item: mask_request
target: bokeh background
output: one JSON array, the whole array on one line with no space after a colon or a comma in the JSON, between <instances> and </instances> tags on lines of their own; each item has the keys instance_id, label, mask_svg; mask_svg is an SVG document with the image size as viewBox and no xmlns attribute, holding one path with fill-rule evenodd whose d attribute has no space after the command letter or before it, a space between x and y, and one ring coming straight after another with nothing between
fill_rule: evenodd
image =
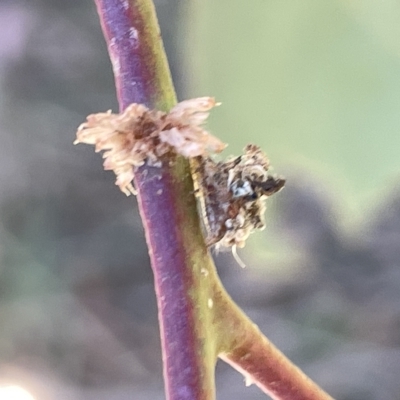
<instances>
[{"instance_id":1,"label":"bokeh background","mask_svg":"<svg viewBox=\"0 0 400 400\"><path fill-rule=\"evenodd\" d=\"M275 344L338 400L400 400L400 2L388 0L250 0L160 0L156 3L169 60L180 99L211 94L224 104L212 113L209 129L230 144L225 155L236 154L250 141L263 146L277 172L287 177L287 188L269 201L266 231L254 235L240 254L248 268L242 270L228 253L215 255L221 275L230 293ZM93 1L76 0L0 0L0 400L143 400L164 399L156 308L151 271L135 198L127 198L114 187L114 176L101 170L102 159L88 146L72 146L77 126L92 112L117 108L112 73ZM218 399L266 399L256 387L246 387L242 376L220 363L217 368Z\"/></svg>"}]
</instances>

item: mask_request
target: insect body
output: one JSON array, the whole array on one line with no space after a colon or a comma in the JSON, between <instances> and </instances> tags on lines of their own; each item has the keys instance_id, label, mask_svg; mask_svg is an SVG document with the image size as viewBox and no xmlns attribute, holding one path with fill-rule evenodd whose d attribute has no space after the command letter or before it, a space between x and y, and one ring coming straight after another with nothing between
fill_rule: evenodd
<instances>
[{"instance_id":1,"label":"insect body","mask_svg":"<svg viewBox=\"0 0 400 400\"><path fill-rule=\"evenodd\" d=\"M226 247L243 247L247 238L253 231L264 229L265 200L273 194L281 190L285 183L284 179L268 175L269 161L260 148L254 145L248 145L244 150L244 155L222 162L216 162L210 158L196 157L195 175L196 189L200 203L203 219L207 234L206 239L207 246Z\"/></svg>"}]
</instances>

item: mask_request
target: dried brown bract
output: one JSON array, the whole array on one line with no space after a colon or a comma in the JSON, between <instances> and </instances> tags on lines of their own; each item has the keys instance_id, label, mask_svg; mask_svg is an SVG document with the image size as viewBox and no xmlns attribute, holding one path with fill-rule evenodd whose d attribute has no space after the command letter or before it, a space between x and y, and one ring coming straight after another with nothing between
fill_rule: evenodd
<instances>
[{"instance_id":1,"label":"dried brown bract","mask_svg":"<svg viewBox=\"0 0 400 400\"><path fill-rule=\"evenodd\" d=\"M244 155L229 160L225 162L216 162L209 158L198 158L197 168L195 172L198 196L200 200L207 232L206 242L208 246L216 245L218 247L243 247L247 238L253 231L264 229L265 199L282 189L285 183L284 179L268 175L269 161L260 148L254 145L248 145L244 150Z\"/></svg>"},{"instance_id":2,"label":"dried brown bract","mask_svg":"<svg viewBox=\"0 0 400 400\"><path fill-rule=\"evenodd\" d=\"M209 97L188 100L179 103L167 113L155 110L151 110L141 104L132 104L119 114L114 114L110 111L103 113L89 115L86 122L79 126L74 144L81 143L94 144L96 152L104 151L104 169L113 170L117 177L116 183L125 194L136 194L132 184L134 170L146 162L153 166L161 166L160 158L169 153L179 154L188 158L200 156L205 157L212 153L219 153L225 148L225 144L207 132L202 126L209 114L209 110L217 105L214 99Z\"/></svg>"}]
</instances>

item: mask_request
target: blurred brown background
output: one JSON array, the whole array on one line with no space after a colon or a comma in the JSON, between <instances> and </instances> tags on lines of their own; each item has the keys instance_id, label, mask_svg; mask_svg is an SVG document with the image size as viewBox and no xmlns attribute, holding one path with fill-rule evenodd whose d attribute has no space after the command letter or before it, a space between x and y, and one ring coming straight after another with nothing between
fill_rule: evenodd
<instances>
[{"instance_id":1,"label":"blurred brown background","mask_svg":"<svg viewBox=\"0 0 400 400\"><path fill-rule=\"evenodd\" d=\"M287 176L287 187L271 201L267 212L268 230L254 235L240 255L249 267L241 270L229 253L216 256L218 267L229 292L279 348L338 400L400 400L400 193L399 188L400 154L400 4L392 1L334 1L223 0L213 1L157 0L156 5L179 98L212 95L224 103L212 115L209 128L230 145L227 153L237 153L250 141L264 146L277 172ZM72 146L76 129L88 113L117 108L111 69L93 1L73 0L0 0L0 400L88 400L163 399L160 347L151 271L135 198L127 198L114 187L114 175L102 171L101 158L88 146ZM243 377L221 363L217 368L218 400L266 398L256 387L245 387Z\"/></svg>"}]
</instances>

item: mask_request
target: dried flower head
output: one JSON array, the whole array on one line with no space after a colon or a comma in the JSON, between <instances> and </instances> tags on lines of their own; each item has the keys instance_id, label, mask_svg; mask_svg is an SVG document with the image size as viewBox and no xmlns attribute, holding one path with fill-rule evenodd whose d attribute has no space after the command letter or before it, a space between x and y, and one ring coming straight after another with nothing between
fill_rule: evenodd
<instances>
[{"instance_id":1,"label":"dried flower head","mask_svg":"<svg viewBox=\"0 0 400 400\"><path fill-rule=\"evenodd\" d=\"M246 240L253 231L264 229L265 199L282 189L285 183L284 179L268 175L269 161L260 148L254 145L248 145L244 150L244 155L229 160L225 162L216 162L208 157L198 158L195 174L196 187L202 210L207 233L206 242L208 246L216 245L218 247L243 247Z\"/></svg>"},{"instance_id":2,"label":"dried flower head","mask_svg":"<svg viewBox=\"0 0 400 400\"><path fill-rule=\"evenodd\" d=\"M151 110L141 104L132 104L119 114L114 114L110 111L103 113L89 115L86 122L79 126L74 144L81 143L94 144L96 152L104 151L104 169L113 170L117 177L116 183L125 194L136 194L132 184L135 169L147 162L151 166L161 166L160 158L165 155L171 153L179 154L185 157L191 158L200 156L205 157L212 153L219 153L225 148L225 144L207 132L202 126L209 114L209 110L218 104L211 97L204 97L180 102L167 113L155 110Z\"/></svg>"}]
</instances>

